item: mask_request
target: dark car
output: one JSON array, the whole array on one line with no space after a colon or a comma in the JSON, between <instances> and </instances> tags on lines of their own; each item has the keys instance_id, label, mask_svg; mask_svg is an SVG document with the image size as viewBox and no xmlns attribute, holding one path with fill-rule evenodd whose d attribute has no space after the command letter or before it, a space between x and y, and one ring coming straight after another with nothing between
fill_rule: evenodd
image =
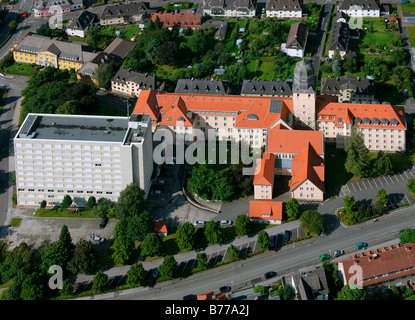
<instances>
[{"instance_id":1,"label":"dark car","mask_svg":"<svg viewBox=\"0 0 415 320\"><path fill-rule=\"evenodd\" d=\"M99 227L101 229L105 228L105 226L106 226L108 222L108 218L107 217L103 217L100 222Z\"/></svg>"},{"instance_id":2,"label":"dark car","mask_svg":"<svg viewBox=\"0 0 415 320\"><path fill-rule=\"evenodd\" d=\"M264 277L267 279L269 279L276 276L277 274L276 272L273 271L265 273Z\"/></svg>"},{"instance_id":3,"label":"dark car","mask_svg":"<svg viewBox=\"0 0 415 320\"><path fill-rule=\"evenodd\" d=\"M220 292L227 292L231 291L231 287L229 286L223 286L219 288Z\"/></svg>"},{"instance_id":4,"label":"dark car","mask_svg":"<svg viewBox=\"0 0 415 320\"><path fill-rule=\"evenodd\" d=\"M271 236L270 239L269 247L272 248L274 248L276 245L276 240L277 236L275 235L273 236Z\"/></svg>"},{"instance_id":5,"label":"dark car","mask_svg":"<svg viewBox=\"0 0 415 320\"><path fill-rule=\"evenodd\" d=\"M368 247L368 244L364 242L361 242L356 245L357 249L362 249Z\"/></svg>"},{"instance_id":6,"label":"dark car","mask_svg":"<svg viewBox=\"0 0 415 320\"><path fill-rule=\"evenodd\" d=\"M190 294L185 296L184 295L183 300L197 300L197 296L193 294Z\"/></svg>"},{"instance_id":7,"label":"dark car","mask_svg":"<svg viewBox=\"0 0 415 320\"><path fill-rule=\"evenodd\" d=\"M283 237L283 241L284 243L290 241L291 237L291 232L290 230L286 230Z\"/></svg>"}]
</instances>

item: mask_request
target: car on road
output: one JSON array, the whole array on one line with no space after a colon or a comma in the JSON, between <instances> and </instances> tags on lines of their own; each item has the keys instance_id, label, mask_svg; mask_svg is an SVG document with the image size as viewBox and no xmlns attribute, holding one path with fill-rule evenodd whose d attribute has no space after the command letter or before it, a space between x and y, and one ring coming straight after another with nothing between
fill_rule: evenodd
<instances>
[{"instance_id":1,"label":"car on road","mask_svg":"<svg viewBox=\"0 0 415 320\"><path fill-rule=\"evenodd\" d=\"M22 14L22 18L25 19L29 16L28 15L26 12Z\"/></svg>"},{"instance_id":2,"label":"car on road","mask_svg":"<svg viewBox=\"0 0 415 320\"><path fill-rule=\"evenodd\" d=\"M286 230L283 237L283 241L284 243L290 241L291 236L291 232L290 230Z\"/></svg>"},{"instance_id":3,"label":"car on road","mask_svg":"<svg viewBox=\"0 0 415 320\"><path fill-rule=\"evenodd\" d=\"M277 274L276 272L272 271L265 273L264 277L267 279L269 279L276 276Z\"/></svg>"},{"instance_id":4,"label":"car on road","mask_svg":"<svg viewBox=\"0 0 415 320\"><path fill-rule=\"evenodd\" d=\"M108 222L108 218L107 217L103 217L100 222L99 227L101 229L105 228L105 226L106 226Z\"/></svg>"},{"instance_id":5,"label":"car on road","mask_svg":"<svg viewBox=\"0 0 415 320\"><path fill-rule=\"evenodd\" d=\"M220 292L227 292L231 291L231 287L229 286L223 286L219 288Z\"/></svg>"},{"instance_id":6,"label":"car on road","mask_svg":"<svg viewBox=\"0 0 415 320\"><path fill-rule=\"evenodd\" d=\"M92 241L99 243L103 243L105 240L105 238L101 237L98 235L93 235L91 238Z\"/></svg>"},{"instance_id":7,"label":"car on road","mask_svg":"<svg viewBox=\"0 0 415 320\"><path fill-rule=\"evenodd\" d=\"M196 221L192 224L196 227L200 227L205 225L206 223L207 222L202 220L198 220Z\"/></svg>"},{"instance_id":8,"label":"car on road","mask_svg":"<svg viewBox=\"0 0 415 320\"><path fill-rule=\"evenodd\" d=\"M364 242L361 242L356 245L357 249L362 249L368 247L368 244Z\"/></svg>"},{"instance_id":9,"label":"car on road","mask_svg":"<svg viewBox=\"0 0 415 320\"><path fill-rule=\"evenodd\" d=\"M340 256L344 254L344 251L342 250L337 250L335 251L334 251L333 255L335 256L333 257L337 257Z\"/></svg>"},{"instance_id":10,"label":"car on road","mask_svg":"<svg viewBox=\"0 0 415 320\"><path fill-rule=\"evenodd\" d=\"M232 225L232 221L228 220L221 220L220 223L221 226L230 226Z\"/></svg>"},{"instance_id":11,"label":"car on road","mask_svg":"<svg viewBox=\"0 0 415 320\"><path fill-rule=\"evenodd\" d=\"M319 258L320 261L324 261L330 259L330 254L322 254Z\"/></svg>"},{"instance_id":12,"label":"car on road","mask_svg":"<svg viewBox=\"0 0 415 320\"><path fill-rule=\"evenodd\" d=\"M150 193L153 195L157 195L157 196L161 195L161 190L154 190Z\"/></svg>"}]
</instances>

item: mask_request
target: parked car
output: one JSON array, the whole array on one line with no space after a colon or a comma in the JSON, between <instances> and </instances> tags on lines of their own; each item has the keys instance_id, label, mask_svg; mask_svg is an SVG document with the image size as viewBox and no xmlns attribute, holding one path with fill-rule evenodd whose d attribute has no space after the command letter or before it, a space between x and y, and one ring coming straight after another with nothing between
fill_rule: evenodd
<instances>
[{"instance_id":1,"label":"parked car","mask_svg":"<svg viewBox=\"0 0 415 320\"><path fill-rule=\"evenodd\" d=\"M207 222L202 220L199 220L195 221L193 225L196 227L204 226L206 223Z\"/></svg>"},{"instance_id":2,"label":"parked car","mask_svg":"<svg viewBox=\"0 0 415 320\"><path fill-rule=\"evenodd\" d=\"M283 237L283 241L284 243L290 241L291 237L291 232L290 230L286 230Z\"/></svg>"},{"instance_id":3,"label":"parked car","mask_svg":"<svg viewBox=\"0 0 415 320\"><path fill-rule=\"evenodd\" d=\"M320 256L319 259L320 261L324 261L330 259L330 254L324 254Z\"/></svg>"},{"instance_id":4,"label":"parked car","mask_svg":"<svg viewBox=\"0 0 415 320\"><path fill-rule=\"evenodd\" d=\"M154 190L150 193L153 195L161 195L161 190Z\"/></svg>"},{"instance_id":5,"label":"parked car","mask_svg":"<svg viewBox=\"0 0 415 320\"><path fill-rule=\"evenodd\" d=\"M221 226L228 226L232 225L232 221L228 220L221 220L220 223Z\"/></svg>"},{"instance_id":6,"label":"parked car","mask_svg":"<svg viewBox=\"0 0 415 320\"><path fill-rule=\"evenodd\" d=\"M269 246L270 248L274 248L276 244L276 237L278 236L273 235L275 236L270 236L270 241Z\"/></svg>"},{"instance_id":7,"label":"parked car","mask_svg":"<svg viewBox=\"0 0 415 320\"><path fill-rule=\"evenodd\" d=\"M166 185L165 184L165 180L159 180L157 181L156 181L155 185L160 186Z\"/></svg>"},{"instance_id":8,"label":"parked car","mask_svg":"<svg viewBox=\"0 0 415 320\"><path fill-rule=\"evenodd\" d=\"M92 241L99 243L103 243L105 240L105 238L101 237L98 235L93 235L91 238Z\"/></svg>"},{"instance_id":9,"label":"parked car","mask_svg":"<svg viewBox=\"0 0 415 320\"><path fill-rule=\"evenodd\" d=\"M277 274L276 272L273 271L265 273L264 277L267 279L269 279L276 276Z\"/></svg>"},{"instance_id":10,"label":"parked car","mask_svg":"<svg viewBox=\"0 0 415 320\"><path fill-rule=\"evenodd\" d=\"M364 242L361 242L356 245L357 249L362 249L367 247L368 245L368 244Z\"/></svg>"},{"instance_id":11,"label":"parked car","mask_svg":"<svg viewBox=\"0 0 415 320\"><path fill-rule=\"evenodd\" d=\"M158 277L159 273L158 269L157 268L153 271L152 276L152 278L155 279Z\"/></svg>"},{"instance_id":12,"label":"parked car","mask_svg":"<svg viewBox=\"0 0 415 320\"><path fill-rule=\"evenodd\" d=\"M22 14L22 18L25 19L29 16L28 15L26 12Z\"/></svg>"},{"instance_id":13,"label":"parked car","mask_svg":"<svg viewBox=\"0 0 415 320\"><path fill-rule=\"evenodd\" d=\"M100 222L99 227L101 229L105 228L105 226L106 226L108 222L108 218L107 217L103 217Z\"/></svg>"},{"instance_id":14,"label":"parked car","mask_svg":"<svg viewBox=\"0 0 415 320\"><path fill-rule=\"evenodd\" d=\"M227 292L231 291L231 287L229 286L223 286L219 288L220 292Z\"/></svg>"},{"instance_id":15,"label":"parked car","mask_svg":"<svg viewBox=\"0 0 415 320\"><path fill-rule=\"evenodd\" d=\"M333 255L335 256L333 257L337 257L340 256L344 254L344 251L342 250L337 250L335 251L334 251Z\"/></svg>"}]
</instances>

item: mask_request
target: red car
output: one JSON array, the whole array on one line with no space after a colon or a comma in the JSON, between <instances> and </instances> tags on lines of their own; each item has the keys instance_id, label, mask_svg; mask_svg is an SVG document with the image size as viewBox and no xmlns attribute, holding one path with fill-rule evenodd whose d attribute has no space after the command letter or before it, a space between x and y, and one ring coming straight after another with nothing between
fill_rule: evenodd
<instances>
[{"instance_id":1,"label":"red car","mask_svg":"<svg viewBox=\"0 0 415 320\"><path fill-rule=\"evenodd\" d=\"M23 13L22 16L23 19L25 19L29 16L28 15L27 13Z\"/></svg>"}]
</instances>

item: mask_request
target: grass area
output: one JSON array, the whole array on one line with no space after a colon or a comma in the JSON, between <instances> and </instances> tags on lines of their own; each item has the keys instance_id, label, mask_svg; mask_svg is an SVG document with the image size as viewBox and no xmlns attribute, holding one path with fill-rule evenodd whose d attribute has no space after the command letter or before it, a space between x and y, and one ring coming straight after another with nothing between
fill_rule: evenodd
<instances>
[{"instance_id":1,"label":"grass area","mask_svg":"<svg viewBox=\"0 0 415 320\"><path fill-rule=\"evenodd\" d=\"M408 14L415 14L415 3L413 2L408 2L406 3L402 3L401 6L403 15Z\"/></svg>"},{"instance_id":2,"label":"grass area","mask_svg":"<svg viewBox=\"0 0 415 320\"><path fill-rule=\"evenodd\" d=\"M23 218L12 218L11 222L10 223L11 226L14 227L19 227L21 223L22 219Z\"/></svg>"},{"instance_id":3,"label":"grass area","mask_svg":"<svg viewBox=\"0 0 415 320\"><path fill-rule=\"evenodd\" d=\"M76 209L67 209L62 212L58 209L40 209L36 210L35 217L55 217L74 218L93 218L98 219L92 214L92 210L81 210L78 212L76 212Z\"/></svg>"},{"instance_id":4,"label":"grass area","mask_svg":"<svg viewBox=\"0 0 415 320\"><path fill-rule=\"evenodd\" d=\"M408 37L410 44L411 47L415 47L415 26L407 26L407 31Z\"/></svg>"},{"instance_id":5,"label":"grass area","mask_svg":"<svg viewBox=\"0 0 415 320\"><path fill-rule=\"evenodd\" d=\"M12 66L7 67L4 71L8 74L20 75L29 76L35 72L35 70L37 70L43 66L38 66L34 64L16 62L11 65Z\"/></svg>"}]
</instances>

